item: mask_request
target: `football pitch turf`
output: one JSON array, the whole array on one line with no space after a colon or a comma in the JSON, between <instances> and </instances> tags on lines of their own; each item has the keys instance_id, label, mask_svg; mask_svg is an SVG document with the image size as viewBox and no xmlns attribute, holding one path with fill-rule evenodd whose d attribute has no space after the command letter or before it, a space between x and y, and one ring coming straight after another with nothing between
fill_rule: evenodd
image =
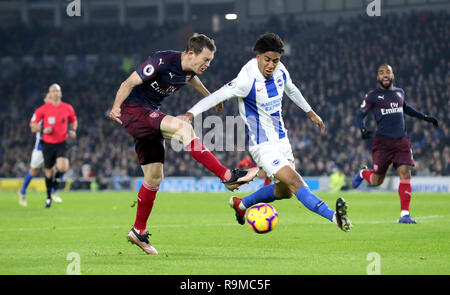
<instances>
[{"instance_id":1,"label":"football pitch turf","mask_svg":"<svg viewBox=\"0 0 450 295\"><path fill-rule=\"evenodd\" d=\"M227 204L230 193L159 193L149 221L150 240L160 254L156 256L147 255L138 247L127 242L126 235L134 221L136 206L131 206L136 198L136 192L62 192L63 204L54 204L51 209L44 209L45 194L30 192L27 197L28 206L24 208L18 205L16 192L2 192L0 199L0 274L27 275L65 275L73 260L73 253L79 257L80 273L88 275L108 274L191 275L364 275L376 269L381 275L395 275L450 274L450 194L436 194L414 193L411 208L412 216L419 224L397 224L400 202L397 193L371 193L363 192L337 193L317 193L333 209L337 198L343 195L349 206L349 216L355 227L347 234L327 220L309 211L295 198L272 203L279 213L279 223L271 233L259 235L253 232L248 225L241 226L235 221L234 212Z\"/></svg>"}]
</instances>

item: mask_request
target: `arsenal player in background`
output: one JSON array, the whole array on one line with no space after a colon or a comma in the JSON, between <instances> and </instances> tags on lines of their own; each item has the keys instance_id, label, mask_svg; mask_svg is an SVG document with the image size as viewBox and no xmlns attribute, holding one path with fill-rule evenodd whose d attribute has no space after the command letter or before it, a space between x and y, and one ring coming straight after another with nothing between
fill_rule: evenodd
<instances>
[{"instance_id":1,"label":"arsenal player in background","mask_svg":"<svg viewBox=\"0 0 450 295\"><path fill-rule=\"evenodd\" d=\"M52 84L49 88L49 94L50 102L45 104L37 109L34 113L30 122L31 132L42 132L42 148L44 160L44 170L47 193L46 208L50 208L52 204L51 193L53 188L57 187L62 176L69 168L69 160L67 154L68 125L70 124L69 137L76 138L76 131L78 124L75 112L71 105L61 101L62 95L61 87L57 84ZM42 119L42 125L39 123ZM56 166L55 170L52 168Z\"/></svg>"},{"instance_id":2,"label":"arsenal player in background","mask_svg":"<svg viewBox=\"0 0 450 295\"><path fill-rule=\"evenodd\" d=\"M438 122L436 118L425 115L406 103L406 96L404 90L393 85L394 79L394 75L391 65L383 64L379 66L377 74L378 87L368 93L360 108L356 118L356 122L360 130L363 139L368 139L372 137L372 131L367 130L365 125L364 118L369 112L373 112L377 125L377 129L372 147L372 155L373 169L369 169L365 166L354 176L352 186L356 189L364 179L372 185L377 186L382 184L389 167L392 163L400 178L400 182L398 190L401 206L401 211L399 223L417 223L410 216L409 210L410 206L412 189L411 184L411 168L414 164L412 150L409 138L406 131L404 114L432 123L436 127L438 127Z\"/></svg>"}]
</instances>

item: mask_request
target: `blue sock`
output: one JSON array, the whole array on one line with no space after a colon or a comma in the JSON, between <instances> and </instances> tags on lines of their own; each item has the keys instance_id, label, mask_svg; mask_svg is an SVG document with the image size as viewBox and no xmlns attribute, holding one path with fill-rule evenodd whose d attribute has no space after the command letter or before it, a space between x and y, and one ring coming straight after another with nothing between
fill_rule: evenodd
<instances>
[{"instance_id":1,"label":"blue sock","mask_svg":"<svg viewBox=\"0 0 450 295\"><path fill-rule=\"evenodd\" d=\"M24 181L20 192L25 195L26 193L27 188L33 177L34 176L31 176L29 172L27 172L24 178Z\"/></svg>"},{"instance_id":2,"label":"blue sock","mask_svg":"<svg viewBox=\"0 0 450 295\"><path fill-rule=\"evenodd\" d=\"M302 186L298 191L296 195L298 199L305 207L314 212L326 218L331 221L332 221L335 212L328 207L328 205L316 196L310 191L309 187L305 186Z\"/></svg>"},{"instance_id":3,"label":"blue sock","mask_svg":"<svg viewBox=\"0 0 450 295\"><path fill-rule=\"evenodd\" d=\"M275 185L271 183L271 185L264 186L259 189L259 190L248 196L242 199L242 204L247 208L248 208L258 203L269 203L275 201L274 190Z\"/></svg>"}]
</instances>

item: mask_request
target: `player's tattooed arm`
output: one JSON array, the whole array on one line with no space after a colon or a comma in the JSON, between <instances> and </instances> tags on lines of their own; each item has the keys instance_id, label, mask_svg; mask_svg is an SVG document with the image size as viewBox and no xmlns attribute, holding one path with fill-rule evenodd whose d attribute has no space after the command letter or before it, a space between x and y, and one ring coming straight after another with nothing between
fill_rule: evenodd
<instances>
[{"instance_id":1,"label":"player's tattooed arm","mask_svg":"<svg viewBox=\"0 0 450 295\"><path fill-rule=\"evenodd\" d=\"M141 78L135 70L124 82L122 82L120 87L118 91L117 92L115 100L109 115L112 120L114 120L122 125L122 121L120 119L121 114L120 113L121 110L120 107L123 102L129 95L134 87L138 85L143 83L142 79Z\"/></svg>"}]
</instances>

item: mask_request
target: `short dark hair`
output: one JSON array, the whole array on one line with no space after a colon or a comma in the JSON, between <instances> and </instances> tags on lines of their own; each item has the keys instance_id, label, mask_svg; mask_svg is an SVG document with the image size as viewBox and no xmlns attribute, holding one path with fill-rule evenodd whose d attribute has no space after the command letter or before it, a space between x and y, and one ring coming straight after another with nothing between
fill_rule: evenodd
<instances>
[{"instance_id":1,"label":"short dark hair","mask_svg":"<svg viewBox=\"0 0 450 295\"><path fill-rule=\"evenodd\" d=\"M216 51L216 47L213 39L210 38L203 34L199 34L195 33L189 38L188 43L185 51L188 52L188 51L192 51L196 54L200 54L205 47L211 51L214 52Z\"/></svg>"},{"instance_id":2,"label":"short dark hair","mask_svg":"<svg viewBox=\"0 0 450 295\"><path fill-rule=\"evenodd\" d=\"M284 44L282 40L277 34L273 33L266 33L259 36L254 46L254 51L256 51L261 54L270 51L279 52L277 53L283 54L284 52Z\"/></svg>"}]
</instances>

